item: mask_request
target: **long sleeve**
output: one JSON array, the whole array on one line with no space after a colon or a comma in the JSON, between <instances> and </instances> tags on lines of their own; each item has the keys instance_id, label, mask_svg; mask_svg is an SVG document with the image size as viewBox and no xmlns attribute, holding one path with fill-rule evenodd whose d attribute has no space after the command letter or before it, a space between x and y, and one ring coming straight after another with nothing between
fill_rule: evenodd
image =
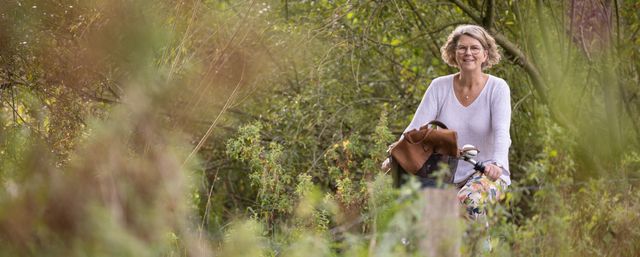
<instances>
[{"instance_id":1,"label":"long sleeve","mask_svg":"<svg viewBox=\"0 0 640 257\"><path fill-rule=\"evenodd\" d=\"M436 78L430 85L427 89L415 113L411 122L408 127L404 131L405 133L413 129L419 128L426 123L435 119L437 115L438 111L438 102L436 90L436 84L438 80Z\"/></svg>"},{"instance_id":2,"label":"long sleeve","mask_svg":"<svg viewBox=\"0 0 640 257\"><path fill-rule=\"evenodd\" d=\"M508 183L509 183L509 167L508 154L511 143L510 133L511 113L510 94L510 90L508 86L506 83L501 83L496 87L491 100L491 126L493 131L494 149L492 156L495 161L503 166L505 174L500 177Z\"/></svg>"}]
</instances>

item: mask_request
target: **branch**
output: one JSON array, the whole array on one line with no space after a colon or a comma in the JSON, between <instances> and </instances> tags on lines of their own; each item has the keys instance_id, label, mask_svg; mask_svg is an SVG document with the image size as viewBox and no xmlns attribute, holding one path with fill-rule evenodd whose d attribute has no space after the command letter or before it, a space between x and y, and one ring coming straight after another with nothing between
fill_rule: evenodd
<instances>
[{"instance_id":1,"label":"branch","mask_svg":"<svg viewBox=\"0 0 640 257\"><path fill-rule=\"evenodd\" d=\"M17 76L10 71L6 71L6 73L1 73L0 71L0 79L4 80L4 82L1 89L7 89L17 85L22 85L27 87L28 83L22 79L20 81L16 80L21 78Z\"/></svg>"},{"instance_id":2,"label":"branch","mask_svg":"<svg viewBox=\"0 0 640 257\"><path fill-rule=\"evenodd\" d=\"M495 17L494 19L494 12L495 4L494 0L489 0L485 11L485 16L483 22L484 26L489 30L492 30Z\"/></svg>"},{"instance_id":3,"label":"branch","mask_svg":"<svg viewBox=\"0 0 640 257\"><path fill-rule=\"evenodd\" d=\"M454 26L469 24L470 22L467 20L459 20L457 21L453 21L433 30L424 32L417 35L402 42L397 45L393 46L393 45L375 41L375 43L382 45L389 46L398 47L412 42L425 36L428 36L439 33L448 28ZM369 38L369 40L373 41L374 40Z\"/></svg>"},{"instance_id":4,"label":"branch","mask_svg":"<svg viewBox=\"0 0 640 257\"><path fill-rule=\"evenodd\" d=\"M456 5L465 13L470 17L478 24L482 24L482 19L480 15L478 14L468 6L463 3L459 0L449 0Z\"/></svg>"},{"instance_id":5,"label":"branch","mask_svg":"<svg viewBox=\"0 0 640 257\"><path fill-rule=\"evenodd\" d=\"M19 124L17 121L18 117L22 122L22 124L26 125L32 131L39 135L43 138L47 138L45 137L44 137L40 130L36 129L33 125L25 120L22 116L17 109L15 102L15 97L12 88L12 93L11 91L12 97L11 102L7 99L3 99L12 110L14 118L14 124ZM1 101L0 104L2 104Z\"/></svg>"},{"instance_id":6,"label":"branch","mask_svg":"<svg viewBox=\"0 0 640 257\"><path fill-rule=\"evenodd\" d=\"M91 94L80 89L76 89L78 90L73 90L79 93L83 96L95 101L102 103L109 104L116 104L120 103L119 99L111 99L105 98L95 95Z\"/></svg>"},{"instance_id":7,"label":"branch","mask_svg":"<svg viewBox=\"0 0 640 257\"><path fill-rule=\"evenodd\" d=\"M419 25L421 25L422 29L426 29L427 28L426 23L422 18L420 14L412 2L412 0L405 0L405 1L409 6L417 20L419 21ZM433 44L431 45L430 45L429 49L435 57L439 56L440 54L439 48L435 40L431 35L432 34L428 34L430 39Z\"/></svg>"},{"instance_id":8,"label":"branch","mask_svg":"<svg viewBox=\"0 0 640 257\"><path fill-rule=\"evenodd\" d=\"M488 32L493 34L496 41L508 54L514 57L513 61L524 69L533 81L534 87L538 94L544 104L548 104L548 98L546 92L546 86L544 81L538 69L531 61L527 59L523 52L513 43L510 41L503 35L499 33L492 29Z\"/></svg>"},{"instance_id":9,"label":"branch","mask_svg":"<svg viewBox=\"0 0 640 257\"><path fill-rule=\"evenodd\" d=\"M8 82L6 83L4 83L0 84L0 90L8 89L12 87L11 86L14 84Z\"/></svg>"},{"instance_id":10,"label":"branch","mask_svg":"<svg viewBox=\"0 0 640 257\"><path fill-rule=\"evenodd\" d=\"M480 5L477 0L472 0L474 1L470 1L468 2L472 5L471 6L477 9L480 9Z\"/></svg>"},{"instance_id":11,"label":"branch","mask_svg":"<svg viewBox=\"0 0 640 257\"><path fill-rule=\"evenodd\" d=\"M634 99L632 97L628 97L627 94L626 90L624 89L623 84L621 80L618 80L618 86L622 96L622 104L624 108L624 109L629 116L629 120L636 135L636 144L638 139L640 139L640 128L638 122L634 117L633 109L631 105L632 103L630 102Z\"/></svg>"},{"instance_id":12,"label":"branch","mask_svg":"<svg viewBox=\"0 0 640 257\"><path fill-rule=\"evenodd\" d=\"M620 29L620 12L619 5L617 0L614 1L614 6L616 18L616 49L621 49L622 45L621 47L622 38L621 40L622 34L622 33Z\"/></svg>"}]
</instances>

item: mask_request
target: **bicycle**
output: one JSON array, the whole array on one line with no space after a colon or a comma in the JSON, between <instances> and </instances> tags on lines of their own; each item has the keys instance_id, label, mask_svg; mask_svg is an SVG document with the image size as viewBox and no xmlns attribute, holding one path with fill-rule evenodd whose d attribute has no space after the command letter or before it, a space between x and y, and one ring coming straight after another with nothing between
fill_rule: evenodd
<instances>
[{"instance_id":1,"label":"bicycle","mask_svg":"<svg viewBox=\"0 0 640 257\"><path fill-rule=\"evenodd\" d=\"M473 165L473 169L482 173L484 173L485 169L485 165L481 162L475 160L479 151L475 146L469 144L465 144L459 152L458 160L462 160L467 162ZM391 171L395 187L398 188L406 182L411 175L405 171L396 163L391 160L390 156L382 165L382 169L387 171ZM438 186L437 178L431 177L424 177L416 176L421 184L421 188L436 187ZM451 183L453 183L453 178L455 175L455 171L456 167L448 167L450 168ZM425 165L430 165L426 163Z\"/></svg>"},{"instance_id":2,"label":"bicycle","mask_svg":"<svg viewBox=\"0 0 640 257\"><path fill-rule=\"evenodd\" d=\"M426 189L433 190L428 194L434 194L435 197L441 197L452 193L446 193L445 187L440 186L438 182L438 178L432 177L422 177L411 175L403 170L397 163L392 163L395 167L391 168L395 187L399 187L407 181L411 177L417 178L421 185L421 189ZM483 173L485 172L485 163L475 159L478 155L479 151L474 145L466 144L459 151L459 155L456 159L470 163L476 171ZM485 250L491 251L493 250L490 242L491 237L487 235L485 243ZM455 174L455 167L449 171L451 178L450 184L453 184L453 177ZM484 220L484 226L486 232L490 228L488 220ZM479 212L476 212L473 220L480 221L479 216ZM428 242L428 244L438 245L438 242ZM436 212L441 212L445 210L440 209ZM462 180L465 181L471 177L471 176ZM437 240L436 238L431 240ZM427 247L428 249L432 247ZM473 246L474 250L475 246Z\"/></svg>"}]
</instances>

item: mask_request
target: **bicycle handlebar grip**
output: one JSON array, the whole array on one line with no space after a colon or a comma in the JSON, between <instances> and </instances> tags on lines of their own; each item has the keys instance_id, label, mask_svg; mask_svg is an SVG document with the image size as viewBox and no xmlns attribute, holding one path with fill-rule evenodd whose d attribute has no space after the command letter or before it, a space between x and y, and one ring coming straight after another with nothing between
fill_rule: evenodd
<instances>
[{"instance_id":1,"label":"bicycle handlebar grip","mask_svg":"<svg viewBox=\"0 0 640 257\"><path fill-rule=\"evenodd\" d=\"M485 169L485 165L483 163L479 162L478 162L474 165L474 169L481 172L482 173L484 173Z\"/></svg>"}]
</instances>

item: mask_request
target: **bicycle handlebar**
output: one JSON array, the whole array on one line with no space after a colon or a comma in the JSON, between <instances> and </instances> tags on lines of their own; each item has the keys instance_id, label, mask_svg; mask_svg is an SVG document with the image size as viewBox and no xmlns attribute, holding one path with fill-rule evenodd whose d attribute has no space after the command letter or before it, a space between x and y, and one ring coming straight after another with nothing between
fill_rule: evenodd
<instances>
[{"instance_id":1,"label":"bicycle handlebar","mask_svg":"<svg viewBox=\"0 0 640 257\"><path fill-rule=\"evenodd\" d=\"M485 167L486 166L482 163L472 158L476 157L479 151L478 150L475 146L467 144L463 146L462 150L460 152L460 158L465 161L471 163L473 166L474 170L484 173Z\"/></svg>"}]
</instances>

